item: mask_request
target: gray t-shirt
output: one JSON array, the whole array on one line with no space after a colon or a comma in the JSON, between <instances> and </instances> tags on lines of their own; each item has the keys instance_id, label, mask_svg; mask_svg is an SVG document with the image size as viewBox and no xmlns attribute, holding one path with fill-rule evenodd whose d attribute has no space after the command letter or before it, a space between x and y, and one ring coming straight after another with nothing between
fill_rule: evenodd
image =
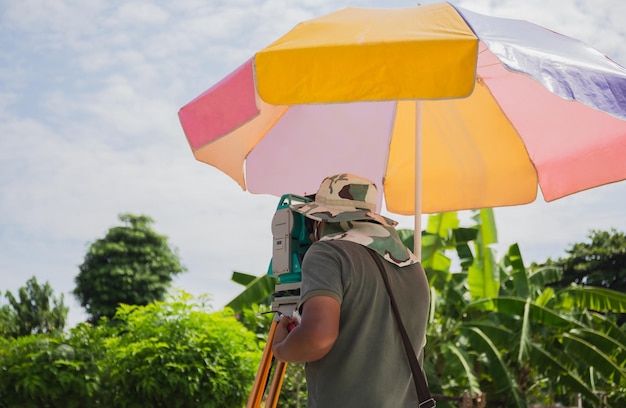
<instances>
[{"instance_id":1,"label":"gray t-shirt","mask_svg":"<svg viewBox=\"0 0 626 408\"><path fill-rule=\"evenodd\" d=\"M330 296L340 303L340 328L337 340L327 355L318 361L307 363L306 372L308 395L308 408L392 408L417 407L418 400L410 368L401 337L380 272L367 249L356 243L344 241L322 241L313 244L305 255L302 268L302 295L303 313L306 314L306 300L316 296ZM402 316L403 323L412 341L416 354L421 362L429 307L429 290L427 278L420 263L402 267L384 261L392 290Z\"/></svg>"}]
</instances>

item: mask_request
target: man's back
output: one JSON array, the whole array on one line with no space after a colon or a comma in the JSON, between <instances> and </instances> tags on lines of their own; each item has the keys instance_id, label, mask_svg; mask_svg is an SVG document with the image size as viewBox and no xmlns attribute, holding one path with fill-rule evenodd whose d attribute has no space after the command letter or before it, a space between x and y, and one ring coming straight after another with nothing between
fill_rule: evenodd
<instances>
[{"instance_id":1,"label":"man's back","mask_svg":"<svg viewBox=\"0 0 626 408\"><path fill-rule=\"evenodd\" d=\"M410 369L397 324L390 306L388 295L378 269L365 247L356 243L344 241L324 241L312 245L305 257L303 265L302 302L314 296L327 296L335 298L341 305L339 334L331 350L320 360L308 363L306 369L309 407L321 408L346 407L399 408L416 406L417 398ZM429 304L429 291L427 279L421 265L415 264L401 268L383 260L405 326L414 345L416 354L420 356L424 343Z\"/></svg>"}]
</instances>

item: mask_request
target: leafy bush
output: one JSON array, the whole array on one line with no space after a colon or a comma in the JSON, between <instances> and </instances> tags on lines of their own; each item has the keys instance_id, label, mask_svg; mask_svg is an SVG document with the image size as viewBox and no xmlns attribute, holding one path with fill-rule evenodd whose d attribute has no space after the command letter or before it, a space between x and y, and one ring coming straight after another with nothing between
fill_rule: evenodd
<instances>
[{"instance_id":1,"label":"leafy bush","mask_svg":"<svg viewBox=\"0 0 626 408\"><path fill-rule=\"evenodd\" d=\"M243 405L248 396L260 358L260 354L254 334L247 330L228 312L205 313L200 306L188 303L189 296L174 302L157 302L143 307L122 305L115 317L123 323L119 327L121 334L106 340L109 380L114 387L114 405L128 407L235 407Z\"/></svg>"},{"instance_id":2,"label":"leafy bush","mask_svg":"<svg viewBox=\"0 0 626 408\"><path fill-rule=\"evenodd\" d=\"M72 347L62 336L38 335L30 335L4 341L0 350L0 407L89 407L98 387L98 368L85 349Z\"/></svg>"},{"instance_id":3,"label":"leafy bush","mask_svg":"<svg viewBox=\"0 0 626 408\"><path fill-rule=\"evenodd\" d=\"M227 311L209 312L202 303L195 302L190 295L183 294L168 302L158 302L143 306L120 305L115 321L102 320L101 325L81 324L67 334L55 336L45 335L26 336L18 339L0 339L0 407L147 407L234 407L243 406L251 388L261 355L260 347L254 333L250 332Z\"/></svg>"}]
</instances>

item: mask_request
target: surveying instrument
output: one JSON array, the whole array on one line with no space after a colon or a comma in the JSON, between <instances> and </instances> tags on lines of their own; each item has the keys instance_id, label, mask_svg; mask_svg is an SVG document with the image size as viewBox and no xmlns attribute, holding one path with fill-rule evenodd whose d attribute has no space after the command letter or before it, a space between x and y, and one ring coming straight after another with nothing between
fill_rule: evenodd
<instances>
[{"instance_id":1,"label":"surveying instrument","mask_svg":"<svg viewBox=\"0 0 626 408\"><path fill-rule=\"evenodd\" d=\"M276 361L273 376L271 370L275 361L272 350L272 344L277 325L282 315L293 316L296 310L300 298L301 280L301 267L304 254L311 244L309 236L312 230L313 221L301 214L291 210L290 205L312 202L311 196L305 197L288 194L281 197L272 221L271 229L273 237L273 244L272 257L268 270L268 274L277 278L279 282L275 285L274 300L271 305L271 312L275 313L252 390L246 408L260 408L270 377L272 377L271 385L266 397L265 408L276 408L287 364L281 361Z\"/></svg>"}]
</instances>

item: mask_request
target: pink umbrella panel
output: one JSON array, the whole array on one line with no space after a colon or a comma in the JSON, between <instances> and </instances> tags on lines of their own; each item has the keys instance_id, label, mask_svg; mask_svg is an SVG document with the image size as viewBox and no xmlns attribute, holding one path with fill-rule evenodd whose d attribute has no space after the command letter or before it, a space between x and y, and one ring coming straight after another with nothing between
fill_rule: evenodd
<instances>
[{"instance_id":1,"label":"pink umbrella panel","mask_svg":"<svg viewBox=\"0 0 626 408\"><path fill-rule=\"evenodd\" d=\"M626 179L626 70L586 44L523 21L494 18L455 8L479 41L474 89L468 97L436 100L396 100L325 104L321 101L298 105L275 105L264 102L256 89L255 58L250 59L226 78L182 108L179 113L183 128L196 158L222 170L250 192L281 195L286 193L307 194L315 191L324 176L342 172L360 174L384 186L384 200L390 213L416 215L415 193L422 199L420 212L427 213L523 204L535 201L538 185L546 201L551 201L580 191ZM416 177L416 167L421 168L421 182Z\"/></svg>"}]
</instances>

